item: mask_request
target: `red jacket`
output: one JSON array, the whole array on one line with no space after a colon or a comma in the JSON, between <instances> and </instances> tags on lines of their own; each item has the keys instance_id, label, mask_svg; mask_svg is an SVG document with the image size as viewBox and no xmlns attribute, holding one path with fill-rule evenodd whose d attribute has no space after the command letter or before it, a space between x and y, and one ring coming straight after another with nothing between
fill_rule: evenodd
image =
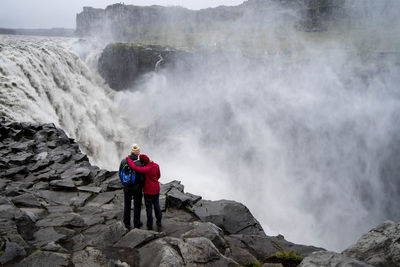
<instances>
[{"instance_id":1,"label":"red jacket","mask_svg":"<svg viewBox=\"0 0 400 267\"><path fill-rule=\"evenodd\" d=\"M145 175L145 181L143 189L143 193L150 195L155 195L160 193L160 188L158 180L160 177L160 171L159 166L158 164L151 161L144 167L142 167L136 166L134 162L128 157L126 158L127 162L132 169L138 172L146 174Z\"/></svg>"}]
</instances>

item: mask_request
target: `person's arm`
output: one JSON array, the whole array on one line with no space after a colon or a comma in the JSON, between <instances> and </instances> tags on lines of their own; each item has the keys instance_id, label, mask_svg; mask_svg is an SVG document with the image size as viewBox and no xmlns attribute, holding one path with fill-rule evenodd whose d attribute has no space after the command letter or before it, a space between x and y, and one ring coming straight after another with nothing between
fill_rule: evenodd
<instances>
[{"instance_id":1,"label":"person's arm","mask_svg":"<svg viewBox=\"0 0 400 267\"><path fill-rule=\"evenodd\" d=\"M136 165L129 157L126 157L127 162L131 168L135 171L143 173L147 174L150 170L150 166L141 167Z\"/></svg>"},{"instance_id":2,"label":"person's arm","mask_svg":"<svg viewBox=\"0 0 400 267\"><path fill-rule=\"evenodd\" d=\"M157 179L159 180L161 176L160 171L159 165L158 167L157 170L158 168Z\"/></svg>"}]
</instances>

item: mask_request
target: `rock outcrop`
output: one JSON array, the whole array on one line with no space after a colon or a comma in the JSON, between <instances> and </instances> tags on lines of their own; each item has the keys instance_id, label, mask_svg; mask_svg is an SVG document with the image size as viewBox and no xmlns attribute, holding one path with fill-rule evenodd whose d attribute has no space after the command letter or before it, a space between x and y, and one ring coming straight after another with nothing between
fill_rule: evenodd
<instances>
[{"instance_id":1,"label":"rock outcrop","mask_svg":"<svg viewBox=\"0 0 400 267\"><path fill-rule=\"evenodd\" d=\"M163 215L163 226L155 231L140 229L127 230L122 223L123 205L122 187L116 172L103 170L91 165L87 157L81 152L77 143L52 124L39 124L11 122L0 116L0 210L2 215L0 219L0 263L5 266L205 266L251 266L257 262L270 266L289 266L283 261L279 265L267 263L267 256L284 251L294 251L300 256L305 257L300 266L395 266L399 261L399 224L386 222L361 238L359 242L340 254L326 251L320 248L295 244L285 240L283 236L267 236L259 223L245 206L238 202L226 200L208 201L184 191L184 187L178 180L161 185L160 199ZM145 213L142 209L142 221L145 221Z\"/></svg>"},{"instance_id":2,"label":"rock outcrop","mask_svg":"<svg viewBox=\"0 0 400 267\"><path fill-rule=\"evenodd\" d=\"M166 66L174 63L178 57L182 57L188 53L181 51L179 51L166 47L154 45L141 45L133 43L113 43L106 46L102 52L98 62L98 71L112 89L119 90L126 89L132 87L135 82L142 75L149 72L156 71Z\"/></svg>"},{"instance_id":3,"label":"rock outcrop","mask_svg":"<svg viewBox=\"0 0 400 267\"><path fill-rule=\"evenodd\" d=\"M142 229L127 230L122 223L123 203L123 193L117 172L103 170L91 165L87 157L81 152L77 143L52 124L40 124L12 122L0 117L0 210L2 214L0 221L0 262L6 266L17 263L21 266L89 266L123 266L127 264L133 266L236 266L240 264L247 264L249 260L263 261L265 257L280 250L276 245L301 252L305 256L321 248L293 244L281 238L266 236L261 226L246 207L234 201L205 201L199 196L184 192L184 187L178 180L161 185L161 202L163 213L163 227L157 231L149 231ZM141 219L145 222L145 213L143 209Z\"/></svg>"},{"instance_id":4,"label":"rock outcrop","mask_svg":"<svg viewBox=\"0 0 400 267\"><path fill-rule=\"evenodd\" d=\"M204 9L197 11L179 7L173 7L151 6L144 7L131 5L115 4L108 6L104 9L98 9L89 7L85 7L81 13L77 14L76 21L76 33L81 36L92 35L101 35L119 41L134 41L151 39L154 43L158 43L157 40L164 40L168 39L178 41L174 38L187 34L187 40L178 40L182 43L190 44L192 40L190 34L194 32L201 32L215 28L221 30L245 17L250 13L254 23L258 20L261 27L265 18L266 10L272 8L276 8L279 4L284 9L291 9L293 12L282 12L282 16L291 16L291 18L302 18L300 22L302 30L313 31L318 31L323 29L322 25L324 20L339 16L343 16L343 7L346 0L315 0L311 1L299 0L288 1L286 0L249 0L240 5L228 7L224 6Z\"/></svg>"}]
</instances>

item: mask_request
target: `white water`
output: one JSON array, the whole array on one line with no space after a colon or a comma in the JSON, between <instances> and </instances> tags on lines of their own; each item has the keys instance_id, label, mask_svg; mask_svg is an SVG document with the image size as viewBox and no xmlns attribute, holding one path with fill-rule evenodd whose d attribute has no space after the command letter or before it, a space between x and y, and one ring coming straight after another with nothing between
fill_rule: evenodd
<instances>
[{"instance_id":1,"label":"white water","mask_svg":"<svg viewBox=\"0 0 400 267\"><path fill-rule=\"evenodd\" d=\"M184 64L175 69L163 70L145 76L133 91L113 93L87 66L95 66L95 56L88 56L85 64L70 48L74 40L25 37L0 37L1 49L0 56L0 113L18 121L53 122L65 129L70 136L76 138L95 163L109 169L116 169L122 156L127 153L132 142L138 142L144 152L161 165L163 183L175 179L182 180L187 191L201 195L207 199L232 199L244 203L261 223L268 235L282 233L291 242L315 245L339 251L354 243L362 234L386 219L399 220L399 183L398 168L400 101L400 70L398 56L394 54L383 57L378 52L397 52L399 25L397 20L380 24L378 15L375 20L356 24L356 29L342 34L339 30L321 41L309 40L295 32L288 32L290 45L295 48L291 55L275 53L258 62L238 54L222 53L207 57L193 58L189 68ZM277 36L271 36L270 43L278 47L281 42ZM376 24L380 26L367 31L364 29Z\"/></svg>"},{"instance_id":2,"label":"white water","mask_svg":"<svg viewBox=\"0 0 400 267\"><path fill-rule=\"evenodd\" d=\"M29 121L45 123L51 122L64 129L69 136L78 140L83 150L101 166L113 170L119 159L118 147L124 139L127 143L134 134L134 130L126 128L119 110L109 96L113 91L104 85L104 81L90 70L77 54L71 51L69 47L74 45L77 40L71 39L30 37L0 36L1 55L0 60L0 114L16 121Z\"/></svg>"}]
</instances>

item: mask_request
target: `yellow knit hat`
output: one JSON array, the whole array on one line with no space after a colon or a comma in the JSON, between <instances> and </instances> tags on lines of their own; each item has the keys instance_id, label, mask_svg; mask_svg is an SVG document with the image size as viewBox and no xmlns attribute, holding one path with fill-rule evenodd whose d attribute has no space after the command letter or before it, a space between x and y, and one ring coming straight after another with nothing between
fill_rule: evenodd
<instances>
[{"instance_id":1,"label":"yellow knit hat","mask_svg":"<svg viewBox=\"0 0 400 267\"><path fill-rule=\"evenodd\" d=\"M141 153L140 152L140 148L137 144L133 144L131 148L131 152L135 154Z\"/></svg>"}]
</instances>

